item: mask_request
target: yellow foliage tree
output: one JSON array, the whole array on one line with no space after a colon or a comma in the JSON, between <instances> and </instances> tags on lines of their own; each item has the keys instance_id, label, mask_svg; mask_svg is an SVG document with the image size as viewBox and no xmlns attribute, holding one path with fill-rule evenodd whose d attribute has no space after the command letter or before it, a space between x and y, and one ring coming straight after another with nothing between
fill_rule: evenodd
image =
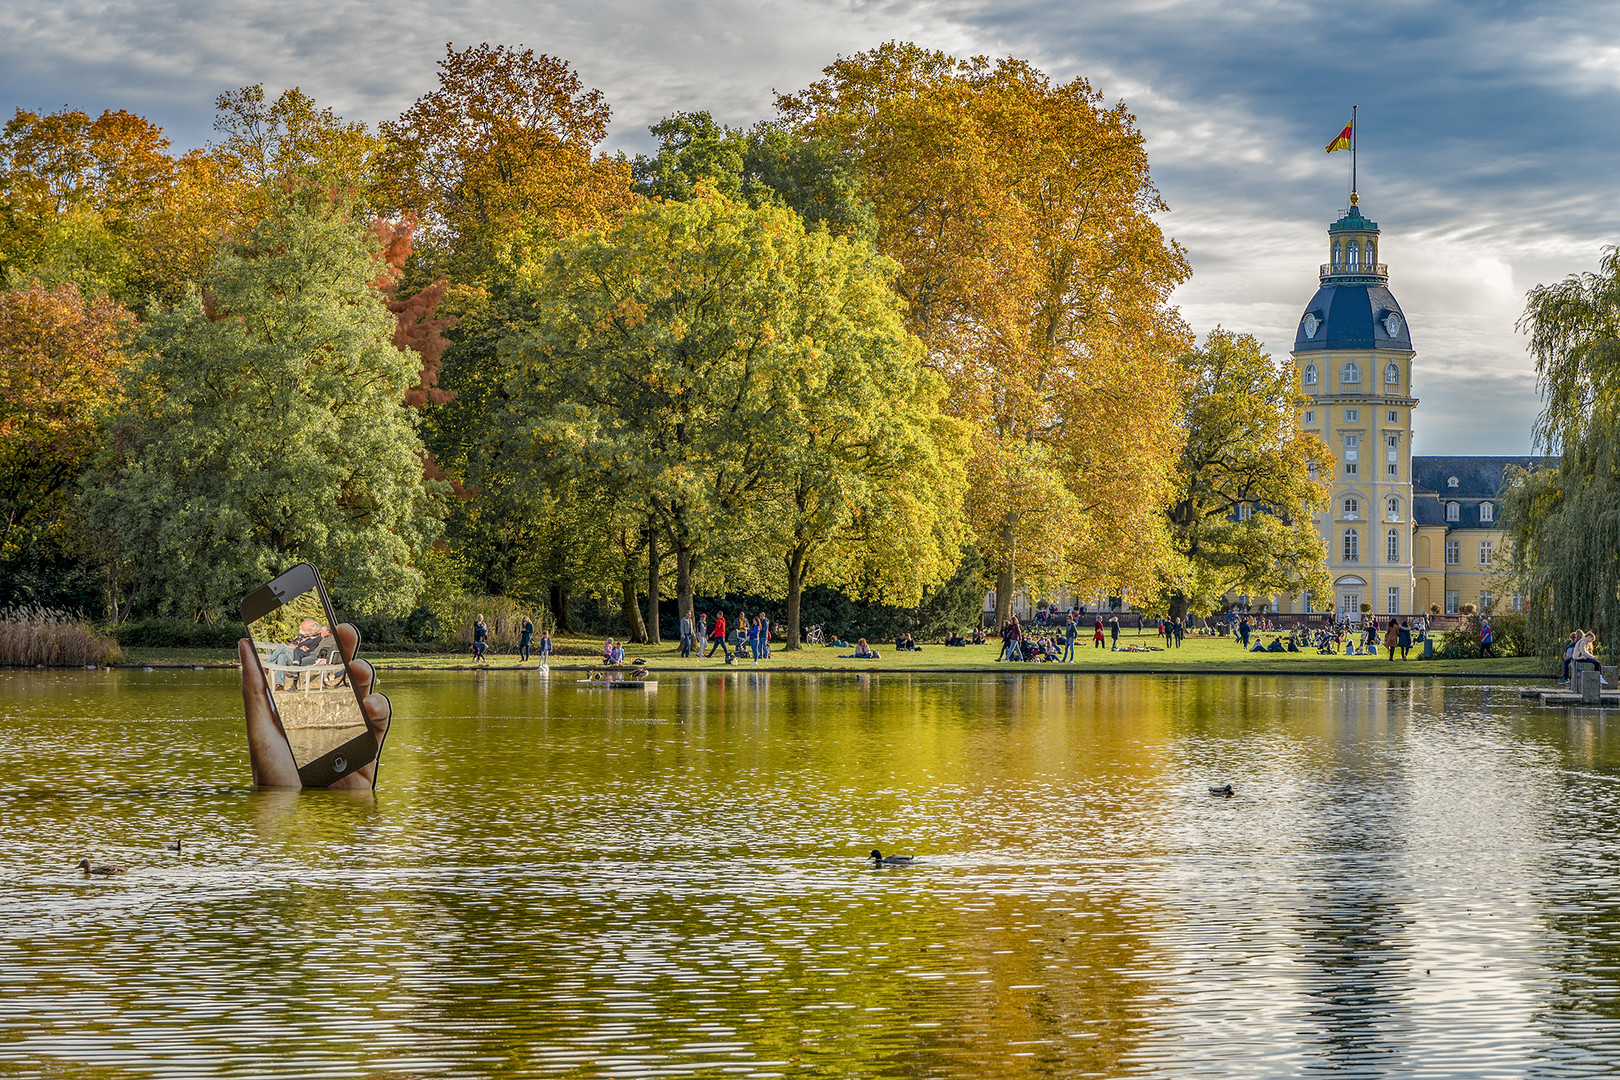
<instances>
[{"instance_id":1,"label":"yellow foliage tree","mask_svg":"<svg viewBox=\"0 0 1620 1080\"><path fill-rule=\"evenodd\" d=\"M903 267L896 286L910 304L910 324L951 386L950 410L976 427L967 509L996 588L998 619L1006 619L1015 587L1145 585L1168 552L1162 515L1181 438L1176 422L1183 381L1175 359L1191 339L1167 297L1189 272L1180 246L1166 240L1152 215L1167 208L1151 184L1141 133L1122 104L1107 107L1082 78L1058 85L1021 60L958 59L908 44L892 43L829 65L821 81L777 102L785 118L803 137L827 139L850 150L878 222L878 247Z\"/></svg>"}]
</instances>

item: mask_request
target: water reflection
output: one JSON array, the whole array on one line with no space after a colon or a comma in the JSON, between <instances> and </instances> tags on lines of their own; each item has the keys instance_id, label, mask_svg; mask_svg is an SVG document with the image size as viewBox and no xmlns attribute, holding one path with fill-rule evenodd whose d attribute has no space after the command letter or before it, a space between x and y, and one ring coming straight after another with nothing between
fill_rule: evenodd
<instances>
[{"instance_id":1,"label":"water reflection","mask_svg":"<svg viewBox=\"0 0 1620 1080\"><path fill-rule=\"evenodd\" d=\"M1618 1057L1620 744L1602 716L1525 707L1513 693L1430 681L1239 678L776 676L754 671L670 681L653 694L580 690L566 676L492 672L388 676L396 717L376 794L251 792L232 681L209 672L0 673L0 1073L146 1075L849 1075L961 1077L1107 1075L1568 1075L1609 1070ZM88 882L70 866L85 855L129 862L122 879ZM917 866L873 868L861 858L873 846L922 855ZM1228 781L1238 795L1214 800L1207 787Z\"/></svg>"}]
</instances>

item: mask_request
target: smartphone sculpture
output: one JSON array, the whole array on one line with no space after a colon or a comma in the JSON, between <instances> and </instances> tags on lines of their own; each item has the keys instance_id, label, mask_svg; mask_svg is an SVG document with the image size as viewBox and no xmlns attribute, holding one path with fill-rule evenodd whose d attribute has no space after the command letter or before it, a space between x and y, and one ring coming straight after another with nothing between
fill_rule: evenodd
<instances>
[{"instance_id":1,"label":"smartphone sculpture","mask_svg":"<svg viewBox=\"0 0 1620 1080\"><path fill-rule=\"evenodd\" d=\"M267 687L272 713L292 752L301 783L306 787L326 787L378 759L382 746L365 721L361 699L348 674L348 656L335 633L337 621L315 566L301 562L245 598L240 609Z\"/></svg>"}]
</instances>

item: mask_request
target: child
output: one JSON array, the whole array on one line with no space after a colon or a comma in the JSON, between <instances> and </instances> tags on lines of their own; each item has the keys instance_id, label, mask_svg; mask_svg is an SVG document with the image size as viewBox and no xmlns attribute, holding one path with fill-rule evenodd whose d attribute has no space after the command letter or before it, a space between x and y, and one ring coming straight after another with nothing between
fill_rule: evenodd
<instances>
[{"instance_id":1,"label":"child","mask_svg":"<svg viewBox=\"0 0 1620 1080\"><path fill-rule=\"evenodd\" d=\"M549 657L552 652L552 641L548 630L542 631L538 648L539 664L539 671L549 671Z\"/></svg>"}]
</instances>

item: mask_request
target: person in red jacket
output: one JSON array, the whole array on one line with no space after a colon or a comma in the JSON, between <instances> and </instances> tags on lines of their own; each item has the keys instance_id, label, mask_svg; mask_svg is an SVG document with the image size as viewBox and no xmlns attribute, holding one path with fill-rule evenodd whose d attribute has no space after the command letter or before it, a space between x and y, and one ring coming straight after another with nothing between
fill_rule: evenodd
<instances>
[{"instance_id":1,"label":"person in red jacket","mask_svg":"<svg viewBox=\"0 0 1620 1080\"><path fill-rule=\"evenodd\" d=\"M724 613L717 613L713 631L711 647L706 655L712 656L713 651L717 648L721 650L726 660L730 661L730 653L726 643L726 622Z\"/></svg>"}]
</instances>

